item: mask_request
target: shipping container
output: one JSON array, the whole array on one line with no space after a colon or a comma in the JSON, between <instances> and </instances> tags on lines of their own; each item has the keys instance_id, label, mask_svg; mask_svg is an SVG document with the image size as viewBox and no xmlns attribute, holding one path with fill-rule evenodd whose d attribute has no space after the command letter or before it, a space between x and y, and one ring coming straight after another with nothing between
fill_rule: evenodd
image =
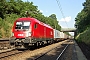
<instances>
[{"instance_id":1,"label":"shipping container","mask_svg":"<svg viewBox=\"0 0 90 60\"><path fill-rule=\"evenodd\" d=\"M54 30L54 39L56 39L60 38L60 31L55 29Z\"/></svg>"}]
</instances>

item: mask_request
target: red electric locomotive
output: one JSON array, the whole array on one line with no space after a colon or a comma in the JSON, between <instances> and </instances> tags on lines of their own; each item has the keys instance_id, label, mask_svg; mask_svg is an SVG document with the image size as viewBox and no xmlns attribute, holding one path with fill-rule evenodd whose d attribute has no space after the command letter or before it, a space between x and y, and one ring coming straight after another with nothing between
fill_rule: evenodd
<instances>
[{"instance_id":1,"label":"red electric locomotive","mask_svg":"<svg viewBox=\"0 0 90 60\"><path fill-rule=\"evenodd\" d=\"M32 45L38 46L39 45L47 43L53 42L54 35L53 28L50 26L42 22L41 22L38 20L34 18L28 17L23 17L25 18L20 18L15 21L14 24L12 31L12 37L10 39L10 43L11 45L15 45L15 47L23 48L27 48Z\"/></svg>"}]
</instances>

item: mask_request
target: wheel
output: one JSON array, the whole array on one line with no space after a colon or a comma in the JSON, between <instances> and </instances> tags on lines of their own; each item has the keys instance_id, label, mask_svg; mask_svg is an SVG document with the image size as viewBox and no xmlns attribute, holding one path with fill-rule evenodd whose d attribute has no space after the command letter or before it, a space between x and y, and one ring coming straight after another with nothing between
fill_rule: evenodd
<instances>
[{"instance_id":1,"label":"wheel","mask_svg":"<svg viewBox=\"0 0 90 60\"><path fill-rule=\"evenodd\" d=\"M29 49L29 44L27 43L23 45L25 46L24 47L27 49Z\"/></svg>"}]
</instances>

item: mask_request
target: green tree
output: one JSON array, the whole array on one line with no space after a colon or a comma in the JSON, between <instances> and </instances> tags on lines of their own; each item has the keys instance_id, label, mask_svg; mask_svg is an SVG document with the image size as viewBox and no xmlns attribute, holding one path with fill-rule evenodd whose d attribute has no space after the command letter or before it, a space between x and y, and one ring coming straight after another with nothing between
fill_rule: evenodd
<instances>
[{"instance_id":1,"label":"green tree","mask_svg":"<svg viewBox=\"0 0 90 60\"><path fill-rule=\"evenodd\" d=\"M55 29L60 30L61 30L61 26L59 25L55 14L52 14L48 17L51 18L51 22L50 20L52 27L53 25Z\"/></svg>"},{"instance_id":2,"label":"green tree","mask_svg":"<svg viewBox=\"0 0 90 60\"><path fill-rule=\"evenodd\" d=\"M39 9L38 11L38 6L33 5L33 2L24 2L21 0L0 0L0 37L10 37L11 33L11 30L14 22L17 18L24 17L32 17L37 19L44 23L45 23L53 27L54 29L56 25L56 29L59 30L60 30L61 26L60 28L60 25L58 25L58 22L55 14L52 14L48 17L44 16L40 11Z\"/></svg>"},{"instance_id":3,"label":"green tree","mask_svg":"<svg viewBox=\"0 0 90 60\"><path fill-rule=\"evenodd\" d=\"M82 32L90 26L90 0L85 0L87 1L83 3L84 9L79 13L78 14L76 18L75 19L76 22L75 25L78 25L78 32L81 33Z\"/></svg>"},{"instance_id":4,"label":"green tree","mask_svg":"<svg viewBox=\"0 0 90 60\"><path fill-rule=\"evenodd\" d=\"M90 33L89 31L90 29L90 0L86 0L83 4L84 7L80 13L78 13L77 17L75 19L76 23L75 21L75 25L77 25L77 31L78 33L76 38L79 42L80 41L84 42L88 44L89 42L89 46L90 45L89 41L90 43L90 38L88 33Z\"/></svg>"}]
</instances>

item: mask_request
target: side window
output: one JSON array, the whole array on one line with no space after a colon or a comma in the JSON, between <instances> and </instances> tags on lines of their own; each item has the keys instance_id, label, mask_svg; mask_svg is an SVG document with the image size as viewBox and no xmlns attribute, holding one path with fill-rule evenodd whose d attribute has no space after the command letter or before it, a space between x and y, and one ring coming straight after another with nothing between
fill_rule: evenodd
<instances>
[{"instance_id":1,"label":"side window","mask_svg":"<svg viewBox=\"0 0 90 60\"><path fill-rule=\"evenodd\" d=\"M51 30L51 36L53 34Z\"/></svg>"},{"instance_id":2,"label":"side window","mask_svg":"<svg viewBox=\"0 0 90 60\"><path fill-rule=\"evenodd\" d=\"M38 26L38 24L35 24L34 26L35 30Z\"/></svg>"}]
</instances>

